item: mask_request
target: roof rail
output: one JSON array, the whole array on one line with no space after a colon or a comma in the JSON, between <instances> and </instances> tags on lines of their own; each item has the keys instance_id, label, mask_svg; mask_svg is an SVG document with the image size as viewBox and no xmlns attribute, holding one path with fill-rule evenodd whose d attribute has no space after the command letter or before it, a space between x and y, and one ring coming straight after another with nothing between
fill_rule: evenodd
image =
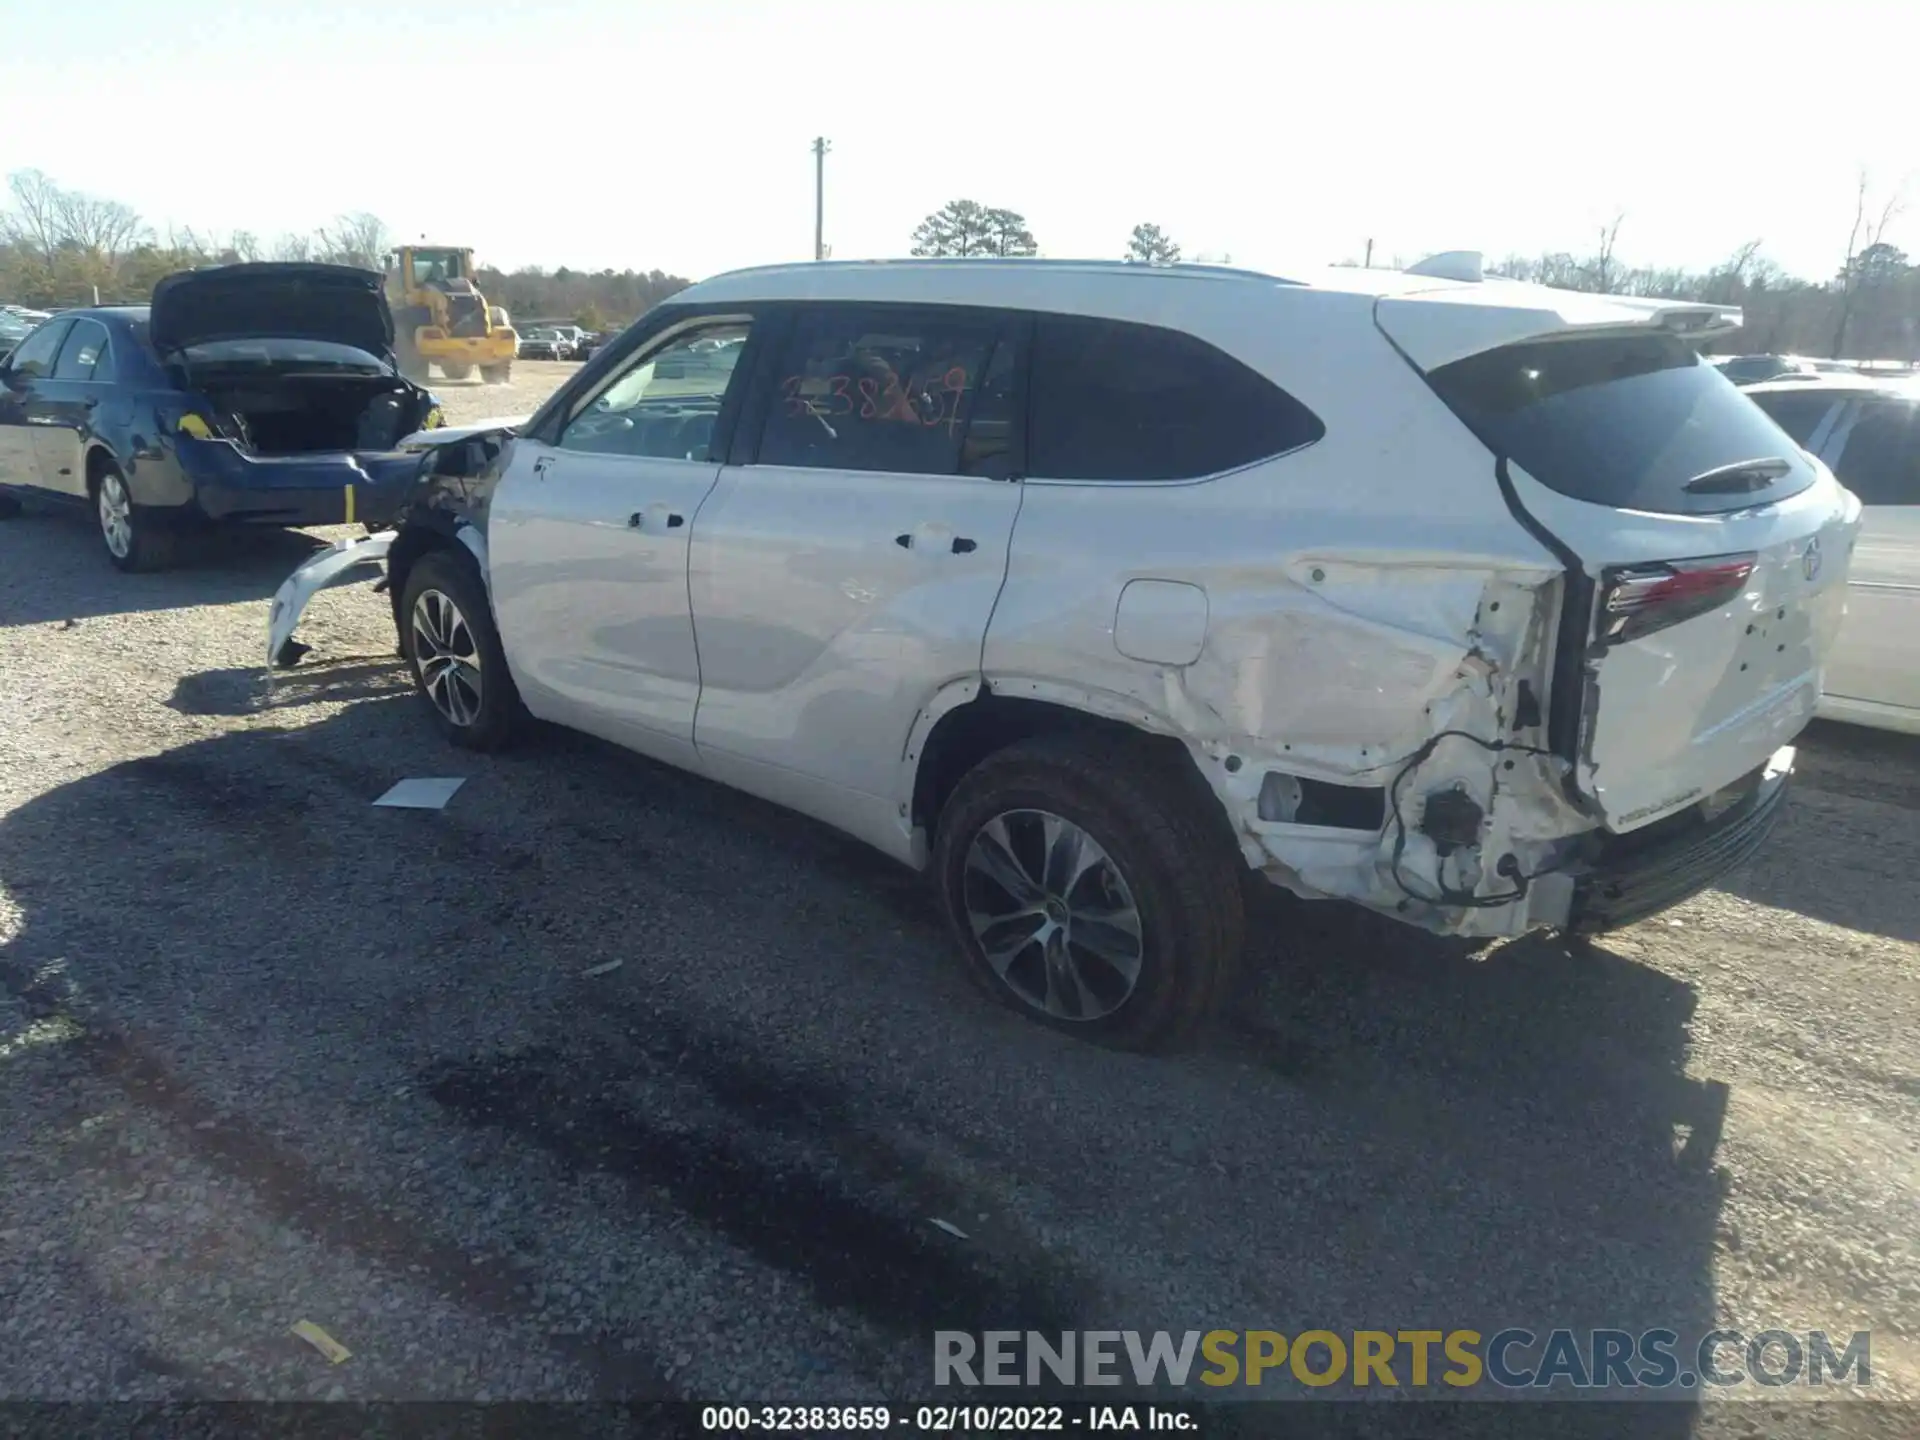
<instances>
[{"instance_id":1,"label":"roof rail","mask_svg":"<svg viewBox=\"0 0 1920 1440\"><path fill-rule=\"evenodd\" d=\"M1408 267L1406 273L1434 278L1476 283L1485 280L1483 256L1479 251L1460 250L1436 254Z\"/></svg>"}]
</instances>

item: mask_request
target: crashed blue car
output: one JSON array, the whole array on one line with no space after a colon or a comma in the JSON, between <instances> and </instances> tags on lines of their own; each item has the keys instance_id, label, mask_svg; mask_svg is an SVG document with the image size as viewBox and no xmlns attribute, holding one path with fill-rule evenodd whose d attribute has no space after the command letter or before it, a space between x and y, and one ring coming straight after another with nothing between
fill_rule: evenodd
<instances>
[{"instance_id":1,"label":"crashed blue car","mask_svg":"<svg viewBox=\"0 0 1920 1440\"><path fill-rule=\"evenodd\" d=\"M164 569L184 531L215 525L307 526L362 522L373 529L392 517L421 468L419 451L402 448L404 438L443 423L434 395L400 375L394 356L394 326L379 274L351 267L305 263L258 263L185 271L168 276L155 287L150 306L68 310L38 324L0 364L0 515L17 511L22 495L65 502L94 515L108 559L125 571Z\"/></svg>"}]
</instances>

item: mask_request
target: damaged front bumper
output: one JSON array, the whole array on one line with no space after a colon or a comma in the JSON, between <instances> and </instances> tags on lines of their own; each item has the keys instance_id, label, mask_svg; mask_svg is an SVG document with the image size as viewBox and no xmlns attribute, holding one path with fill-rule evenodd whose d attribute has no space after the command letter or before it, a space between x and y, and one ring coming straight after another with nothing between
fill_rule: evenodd
<instances>
[{"instance_id":1,"label":"damaged front bumper","mask_svg":"<svg viewBox=\"0 0 1920 1440\"><path fill-rule=\"evenodd\" d=\"M308 603L321 590L368 577L365 572L383 561L397 536L397 531L385 531L373 535L344 539L310 557L283 582L273 598L269 617L267 656L269 666L284 668L296 664L306 649L291 638Z\"/></svg>"}]
</instances>

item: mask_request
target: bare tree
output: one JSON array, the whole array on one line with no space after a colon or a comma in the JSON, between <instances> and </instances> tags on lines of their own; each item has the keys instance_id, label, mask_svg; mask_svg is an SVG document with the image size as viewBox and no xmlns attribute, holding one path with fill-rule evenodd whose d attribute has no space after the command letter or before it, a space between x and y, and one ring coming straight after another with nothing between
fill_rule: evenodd
<instances>
[{"instance_id":1,"label":"bare tree","mask_svg":"<svg viewBox=\"0 0 1920 1440\"><path fill-rule=\"evenodd\" d=\"M260 240L254 233L244 230L236 230L231 235L228 246L238 262L251 263L259 261L262 257L262 248Z\"/></svg>"},{"instance_id":2,"label":"bare tree","mask_svg":"<svg viewBox=\"0 0 1920 1440\"><path fill-rule=\"evenodd\" d=\"M317 248L321 257L331 262L377 271L384 268L384 258L391 247L390 233L384 222L370 213L359 212L338 217L333 225L322 228L317 238Z\"/></svg>"},{"instance_id":3,"label":"bare tree","mask_svg":"<svg viewBox=\"0 0 1920 1440\"><path fill-rule=\"evenodd\" d=\"M305 235L286 234L279 237L272 246L271 259L281 262L305 262L314 258L315 246L313 237Z\"/></svg>"},{"instance_id":4,"label":"bare tree","mask_svg":"<svg viewBox=\"0 0 1920 1440\"><path fill-rule=\"evenodd\" d=\"M1624 211L1617 211L1611 223L1601 228L1598 249L1588 268L1592 284L1588 288L1598 293L1611 293L1618 282L1615 264L1615 251L1618 234L1625 217Z\"/></svg>"},{"instance_id":5,"label":"bare tree","mask_svg":"<svg viewBox=\"0 0 1920 1440\"><path fill-rule=\"evenodd\" d=\"M1863 168L1858 175L1855 212L1849 234L1845 259L1839 273L1840 301L1830 353L1836 357L1844 355L1848 328L1853 318L1858 297L1870 282L1865 267L1858 263L1863 255L1882 246L1885 232L1904 207L1904 196L1900 190L1891 191L1875 216L1870 212L1870 176Z\"/></svg>"},{"instance_id":6,"label":"bare tree","mask_svg":"<svg viewBox=\"0 0 1920 1440\"><path fill-rule=\"evenodd\" d=\"M56 258L63 236L60 219L62 192L54 180L37 170L25 170L8 175L8 188L12 202L3 220L6 240L33 250L44 263L51 265Z\"/></svg>"},{"instance_id":7,"label":"bare tree","mask_svg":"<svg viewBox=\"0 0 1920 1440\"><path fill-rule=\"evenodd\" d=\"M136 211L121 202L101 199L75 191L57 191L56 215L63 241L89 254L111 261L117 260L145 236L145 227Z\"/></svg>"}]
</instances>

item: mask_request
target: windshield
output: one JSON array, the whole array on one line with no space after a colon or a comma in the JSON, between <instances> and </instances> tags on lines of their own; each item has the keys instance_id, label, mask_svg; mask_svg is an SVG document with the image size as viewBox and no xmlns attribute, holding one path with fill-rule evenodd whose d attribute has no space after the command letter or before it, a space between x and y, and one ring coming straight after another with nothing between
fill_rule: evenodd
<instances>
[{"instance_id":1,"label":"windshield","mask_svg":"<svg viewBox=\"0 0 1920 1440\"><path fill-rule=\"evenodd\" d=\"M1571 498L1624 509L1667 514L1719 513L1782 500L1811 486L1816 473L1796 443L1716 369L1675 336L1651 332L1548 340L1503 347L1436 369L1427 379L1447 405L1493 449L1547 487ZM1688 490L1689 483L1721 467L1777 458L1787 461L1786 470L1762 488Z\"/></svg>"},{"instance_id":2,"label":"windshield","mask_svg":"<svg viewBox=\"0 0 1920 1440\"><path fill-rule=\"evenodd\" d=\"M413 252L414 281L418 284L442 282L465 277L464 256L457 250L417 250Z\"/></svg>"}]
</instances>

